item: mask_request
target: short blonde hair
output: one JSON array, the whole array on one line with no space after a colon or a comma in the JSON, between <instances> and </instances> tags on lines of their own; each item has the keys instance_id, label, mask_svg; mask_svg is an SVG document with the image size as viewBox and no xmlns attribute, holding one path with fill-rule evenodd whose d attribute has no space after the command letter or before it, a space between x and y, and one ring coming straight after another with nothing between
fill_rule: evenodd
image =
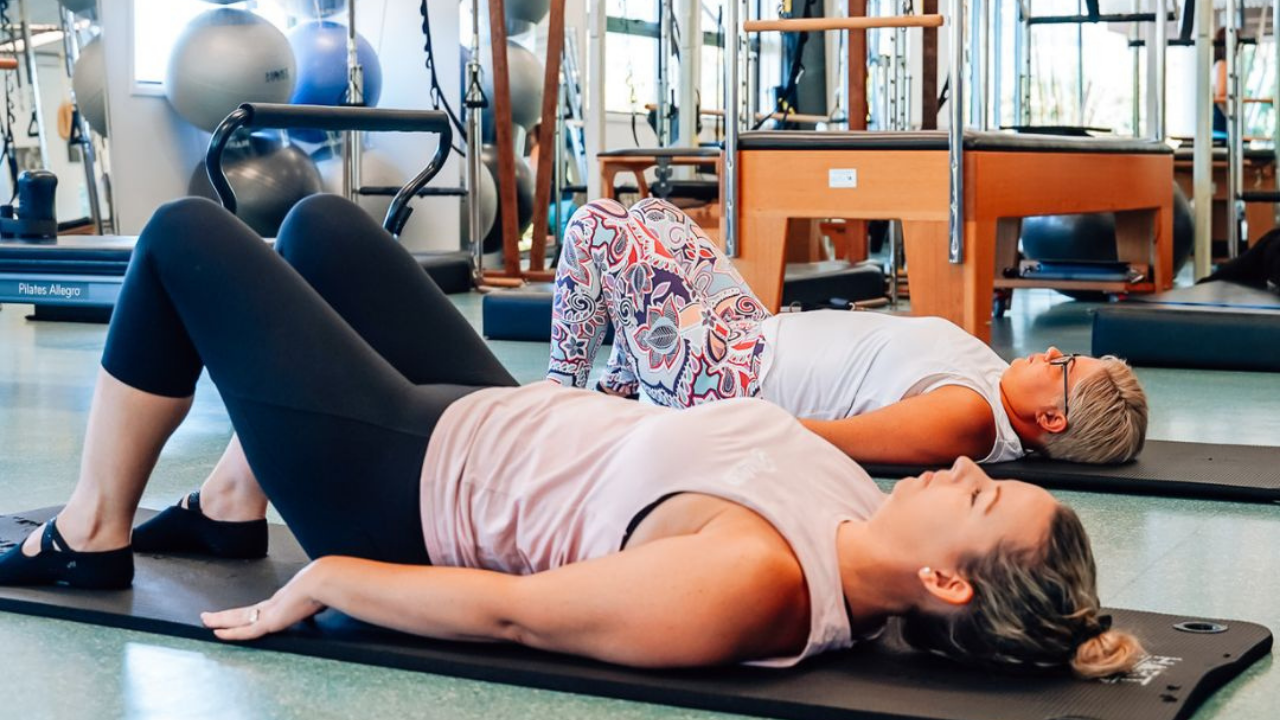
<instances>
[{"instance_id":1,"label":"short blonde hair","mask_svg":"<svg viewBox=\"0 0 1280 720\"><path fill-rule=\"evenodd\" d=\"M1094 464L1125 462L1135 457L1144 445L1148 422L1148 407L1145 393L1131 368L1123 361L1113 356L1100 357L1101 369L1078 382L1070 394L1068 424L1065 430L1059 433L1045 432L1040 439L1043 452L1051 458Z\"/></svg>"}]
</instances>

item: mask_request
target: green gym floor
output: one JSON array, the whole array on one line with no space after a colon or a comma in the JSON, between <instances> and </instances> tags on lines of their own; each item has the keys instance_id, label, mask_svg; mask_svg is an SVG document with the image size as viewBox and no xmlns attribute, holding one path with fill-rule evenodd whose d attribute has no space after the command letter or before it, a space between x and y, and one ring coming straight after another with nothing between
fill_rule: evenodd
<instances>
[{"instance_id":1,"label":"green gym floor","mask_svg":"<svg viewBox=\"0 0 1280 720\"><path fill-rule=\"evenodd\" d=\"M345 718L364 717L497 718L707 718L724 715L448 678L0 613L0 700L5 718ZM1110 605L1202 617L1250 620L1280 631L1280 508L1270 505L1063 492L1057 495L1078 510L1092 536L1099 563L1102 600ZM27 322L28 306L6 305L0 313L0 514L64 502L75 481L83 432L106 326ZM1139 373L1151 400L1151 438L1280 446L1280 374L1141 369ZM167 447L142 504L159 509L199 484L227 441L232 429L214 387L203 381L192 414ZM1089 351L1089 307L1046 291L1020 291L1008 317L995 323L995 347L1007 358L1054 344L1064 351ZM1208 700L1195 718L1271 718L1280 706L1280 671L1269 656ZM541 378L547 350L539 343L494 342L493 349L523 383ZM479 296L462 296L457 303L479 327Z\"/></svg>"}]
</instances>

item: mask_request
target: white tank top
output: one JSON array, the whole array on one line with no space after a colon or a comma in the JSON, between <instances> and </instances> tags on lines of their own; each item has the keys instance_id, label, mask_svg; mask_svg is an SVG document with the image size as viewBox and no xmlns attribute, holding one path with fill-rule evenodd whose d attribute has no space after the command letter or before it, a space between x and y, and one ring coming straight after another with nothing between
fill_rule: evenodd
<instances>
[{"instance_id":1,"label":"white tank top","mask_svg":"<svg viewBox=\"0 0 1280 720\"><path fill-rule=\"evenodd\" d=\"M761 366L760 397L773 402L799 418L833 420L867 413L946 385L959 385L976 391L990 404L996 424L996 440L990 452L980 462L998 462L1021 458L1025 451L1005 412L1000 393L1000 378L1009 365L984 343L947 320L934 317L903 317L879 313L828 310L779 314L761 323L766 346Z\"/></svg>"},{"instance_id":2,"label":"white tank top","mask_svg":"<svg viewBox=\"0 0 1280 720\"><path fill-rule=\"evenodd\" d=\"M423 535L433 564L478 568L528 575L618 552L630 522L663 496L690 491L718 497L752 509L773 525L791 547L803 569L812 608L809 638L801 654L752 663L788 667L811 655L853 644L836 557L836 532L842 521L868 519L884 501L884 494L857 464L778 407L757 399L733 399L681 410L650 406L544 382L522 387L485 389L459 399L445 411L429 442L422 475Z\"/></svg>"}]
</instances>

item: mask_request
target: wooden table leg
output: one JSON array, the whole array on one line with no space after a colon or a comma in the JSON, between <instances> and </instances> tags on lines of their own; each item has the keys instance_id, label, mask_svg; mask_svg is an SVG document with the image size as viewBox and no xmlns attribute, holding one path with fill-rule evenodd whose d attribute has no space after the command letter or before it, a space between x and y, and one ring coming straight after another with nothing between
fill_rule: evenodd
<instances>
[{"instance_id":1,"label":"wooden table leg","mask_svg":"<svg viewBox=\"0 0 1280 720\"><path fill-rule=\"evenodd\" d=\"M611 162L605 161L601 163L600 175L601 173L601 192L604 199L616 200L616 190L615 185L618 168Z\"/></svg>"},{"instance_id":2,"label":"wooden table leg","mask_svg":"<svg viewBox=\"0 0 1280 720\"><path fill-rule=\"evenodd\" d=\"M963 322L963 276L960 265L952 265L947 261L948 227L946 222L926 221L902 221L903 239L906 262L911 284L911 305L913 314L945 317L959 324Z\"/></svg>"},{"instance_id":3,"label":"wooden table leg","mask_svg":"<svg viewBox=\"0 0 1280 720\"><path fill-rule=\"evenodd\" d=\"M1245 203L1245 215L1248 227L1248 246L1252 247L1268 231L1276 227L1275 212L1275 206L1271 203Z\"/></svg>"},{"instance_id":4,"label":"wooden table leg","mask_svg":"<svg viewBox=\"0 0 1280 720\"><path fill-rule=\"evenodd\" d=\"M784 216L750 213L741 213L739 221L739 257L732 258L735 266L748 285L766 308L775 313L780 310L784 272L784 261L788 219Z\"/></svg>"},{"instance_id":5,"label":"wooden table leg","mask_svg":"<svg viewBox=\"0 0 1280 720\"><path fill-rule=\"evenodd\" d=\"M1118 259L1126 262L1151 263L1152 280L1158 292L1171 289L1173 284L1172 214L1171 205L1160 209L1116 212L1116 235Z\"/></svg>"}]
</instances>

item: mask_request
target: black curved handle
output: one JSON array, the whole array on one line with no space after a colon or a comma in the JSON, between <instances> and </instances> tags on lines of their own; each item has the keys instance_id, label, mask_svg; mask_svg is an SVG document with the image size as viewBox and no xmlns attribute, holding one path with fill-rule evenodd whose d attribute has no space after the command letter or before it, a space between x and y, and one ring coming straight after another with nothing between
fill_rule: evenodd
<instances>
[{"instance_id":1,"label":"black curved handle","mask_svg":"<svg viewBox=\"0 0 1280 720\"><path fill-rule=\"evenodd\" d=\"M214 131L206 156L206 166L210 181L224 206L235 214L237 207L237 200L222 168L222 154L232 134L240 128L257 129L277 129L306 128L340 131L401 132L435 132L440 136L436 152L427 167L400 189L393 199L383 223L385 229L398 236L412 211L408 203L442 168L452 147L452 130L447 114L441 111L398 110L357 107L244 103L226 117Z\"/></svg>"}]
</instances>

